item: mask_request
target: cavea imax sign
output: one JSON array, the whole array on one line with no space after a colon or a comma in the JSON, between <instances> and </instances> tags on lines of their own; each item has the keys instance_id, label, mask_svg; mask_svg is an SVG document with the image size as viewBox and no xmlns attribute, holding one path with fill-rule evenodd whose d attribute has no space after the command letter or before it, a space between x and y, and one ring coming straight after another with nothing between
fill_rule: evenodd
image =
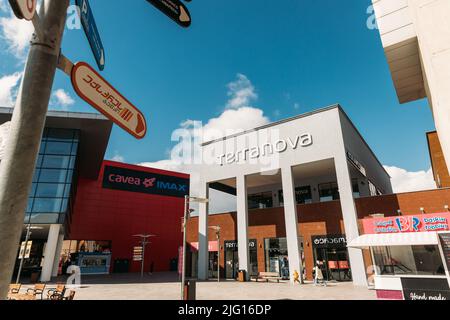
<instances>
[{"instance_id":1,"label":"cavea imax sign","mask_svg":"<svg viewBox=\"0 0 450 320\"><path fill-rule=\"evenodd\" d=\"M294 138L280 139L274 142L269 142L259 146L244 148L235 152L226 153L222 154L218 157L218 161L221 166L226 165L230 165L234 163L245 162L249 160L253 160L274 155L283 153L289 150L295 150L301 147L310 147L313 143L313 138L311 134L307 133L305 134L299 135Z\"/></svg>"}]
</instances>

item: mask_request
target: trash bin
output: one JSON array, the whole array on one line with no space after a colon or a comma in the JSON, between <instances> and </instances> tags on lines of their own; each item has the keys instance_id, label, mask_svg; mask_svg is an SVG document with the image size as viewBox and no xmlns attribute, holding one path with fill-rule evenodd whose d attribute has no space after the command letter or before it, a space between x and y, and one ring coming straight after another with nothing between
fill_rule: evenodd
<instances>
[{"instance_id":1,"label":"trash bin","mask_svg":"<svg viewBox=\"0 0 450 320\"><path fill-rule=\"evenodd\" d=\"M184 290L184 300L187 301L191 301L196 300L196 281L194 280L187 280L185 281Z\"/></svg>"},{"instance_id":2,"label":"trash bin","mask_svg":"<svg viewBox=\"0 0 450 320\"><path fill-rule=\"evenodd\" d=\"M238 273L238 281L241 282L246 282L246 271L244 270L239 270Z\"/></svg>"}]
</instances>

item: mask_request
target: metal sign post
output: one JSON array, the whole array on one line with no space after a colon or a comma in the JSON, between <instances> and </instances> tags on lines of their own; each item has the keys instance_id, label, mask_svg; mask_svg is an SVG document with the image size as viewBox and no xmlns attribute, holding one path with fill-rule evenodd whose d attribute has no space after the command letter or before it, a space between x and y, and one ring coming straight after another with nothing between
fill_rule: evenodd
<instances>
[{"instance_id":1,"label":"metal sign post","mask_svg":"<svg viewBox=\"0 0 450 320\"><path fill-rule=\"evenodd\" d=\"M76 4L79 8L79 12L82 25L97 63L99 70L103 71L105 67L105 51L97 27L94 17L93 13L89 4L89 0L75 0Z\"/></svg>"},{"instance_id":2,"label":"metal sign post","mask_svg":"<svg viewBox=\"0 0 450 320\"><path fill-rule=\"evenodd\" d=\"M136 255L136 259L139 257L140 259L141 257L141 279L144 275L145 253L146 245L151 243L147 240L151 237L155 237L157 235L145 234L137 234L139 235L134 235L134 237L138 237L142 240L140 240L141 247L140 245L141 251L139 250L135 251L137 253L141 252L140 256L139 254ZM135 247L135 250L138 248L140 247ZM139 261L139 260L133 260L135 261Z\"/></svg>"},{"instance_id":3,"label":"metal sign post","mask_svg":"<svg viewBox=\"0 0 450 320\"><path fill-rule=\"evenodd\" d=\"M39 15L40 30L43 30L41 37L33 36L28 57L11 122L11 128L7 145L0 169L0 242L2 247L0 251L0 299L6 299L15 264L27 206L28 198L45 123L54 78L56 71L69 3L69 0L43 0ZM19 0L11 3L20 4Z\"/></svg>"}]
</instances>

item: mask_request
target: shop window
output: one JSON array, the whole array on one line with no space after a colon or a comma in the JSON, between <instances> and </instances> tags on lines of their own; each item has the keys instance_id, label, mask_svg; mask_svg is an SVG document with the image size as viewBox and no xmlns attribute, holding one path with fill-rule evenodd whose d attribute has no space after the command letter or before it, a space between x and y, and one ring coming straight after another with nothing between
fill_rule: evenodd
<instances>
[{"instance_id":1,"label":"shop window","mask_svg":"<svg viewBox=\"0 0 450 320\"><path fill-rule=\"evenodd\" d=\"M359 183L358 179L352 179L352 185L353 197L356 198L360 198L360 192Z\"/></svg>"},{"instance_id":2,"label":"shop window","mask_svg":"<svg viewBox=\"0 0 450 320\"><path fill-rule=\"evenodd\" d=\"M289 278L289 266L288 259L287 238L277 238L275 239L265 239L265 253L266 271L279 273L283 278Z\"/></svg>"},{"instance_id":3,"label":"shop window","mask_svg":"<svg viewBox=\"0 0 450 320\"><path fill-rule=\"evenodd\" d=\"M248 205L249 209L260 209L271 208L273 207L273 203L272 192L267 192L263 193L255 194L248 196Z\"/></svg>"},{"instance_id":4,"label":"shop window","mask_svg":"<svg viewBox=\"0 0 450 320\"><path fill-rule=\"evenodd\" d=\"M300 187L297 187L295 190L296 200L297 204L308 204L312 203L312 194L311 187L309 186L304 186ZM284 195L283 190L279 190L279 196L280 206L284 206Z\"/></svg>"},{"instance_id":5,"label":"shop window","mask_svg":"<svg viewBox=\"0 0 450 320\"><path fill-rule=\"evenodd\" d=\"M373 248L373 253L375 264L380 275L445 275L445 271L440 254L438 246L432 245L427 246L403 246L377 247Z\"/></svg>"},{"instance_id":6,"label":"shop window","mask_svg":"<svg viewBox=\"0 0 450 320\"><path fill-rule=\"evenodd\" d=\"M371 196L375 196L379 195L379 193L375 185L370 181L369 182L369 188L370 194Z\"/></svg>"},{"instance_id":7,"label":"shop window","mask_svg":"<svg viewBox=\"0 0 450 320\"><path fill-rule=\"evenodd\" d=\"M340 199L338 184L335 182L331 182L333 183L329 183L321 184L318 186L320 199L321 202L325 202L329 201L338 200Z\"/></svg>"}]
</instances>

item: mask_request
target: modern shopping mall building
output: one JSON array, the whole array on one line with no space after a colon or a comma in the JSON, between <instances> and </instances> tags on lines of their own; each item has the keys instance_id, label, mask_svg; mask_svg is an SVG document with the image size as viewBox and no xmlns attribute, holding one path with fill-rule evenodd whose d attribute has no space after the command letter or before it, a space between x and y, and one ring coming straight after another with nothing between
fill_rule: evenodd
<instances>
[{"instance_id":1,"label":"modern shopping mall building","mask_svg":"<svg viewBox=\"0 0 450 320\"><path fill-rule=\"evenodd\" d=\"M27 275L36 270L41 270L40 281L48 281L62 271L62 263L69 257L80 267L83 274L107 274L111 272L138 272L142 263L133 260L134 247L139 246L140 238L134 235L149 234L155 235L146 249L145 270L164 271L177 270L176 260L178 256L178 249L182 239L180 229L184 205L184 196L189 193L189 179L188 175L103 160L113 124L101 115L87 113L49 112L47 118L25 218L23 233L21 241L25 241L28 228L32 232L25 255L23 274ZM7 141L9 123L13 109L0 108L0 139L3 146ZM16 264L16 273L20 262L19 258Z\"/></svg>"},{"instance_id":2,"label":"modern shopping mall building","mask_svg":"<svg viewBox=\"0 0 450 320\"><path fill-rule=\"evenodd\" d=\"M450 200L450 189L444 189L402 194L393 194L389 175L341 107L337 105L241 133L204 143L202 149L204 165L200 170L200 196L210 198L210 203L201 205L199 217L191 219L188 228L188 241L191 245L188 261L191 276L205 279L217 276L217 256L219 260L221 277L235 279L238 270L244 270L248 278L262 272L272 272L293 282L295 271L311 281L313 267L318 263L328 281L352 281L356 285L374 284L380 297L403 298L404 279L436 281L448 297L449 293L447 280L448 270L438 240L438 232L449 231L450 215L448 211ZM208 209L225 198L234 200L235 211L217 214ZM217 238L217 226L221 230Z\"/></svg>"}]
</instances>

